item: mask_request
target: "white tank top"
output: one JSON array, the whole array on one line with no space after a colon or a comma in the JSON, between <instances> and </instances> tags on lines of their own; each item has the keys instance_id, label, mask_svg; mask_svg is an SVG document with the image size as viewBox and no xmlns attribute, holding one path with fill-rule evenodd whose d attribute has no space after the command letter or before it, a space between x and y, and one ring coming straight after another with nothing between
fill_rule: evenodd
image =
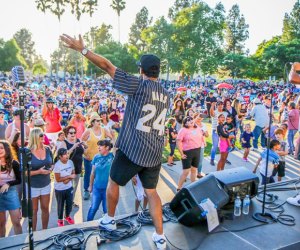
<instances>
[{"instance_id":1,"label":"white tank top","mask_svg":"<svg viewBox=\"0 0 300 250\"><path fill-rule=\"evenodd\" d=\"M228 113L225 111L220 112L216 109L214 112L214 116L212 118L212 130L216 130L218 125L218 117L221 113L222 114L225 116L226 119Z\"/></svg>"}]
</instances>

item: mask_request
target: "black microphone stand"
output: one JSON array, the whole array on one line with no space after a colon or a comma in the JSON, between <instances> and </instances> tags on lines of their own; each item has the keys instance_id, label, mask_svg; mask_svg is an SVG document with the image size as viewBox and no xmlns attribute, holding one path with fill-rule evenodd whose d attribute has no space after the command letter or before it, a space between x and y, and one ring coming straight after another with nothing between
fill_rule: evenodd
<instances>
[{"instance_id":1,"label":"black microphone stand","mask_svg":"<svg viewBox=\"0 0 300 250\"><path fill-rule=\"evenodd\" d=\"M28 223L29 245L29 249L34 250L33 228L32 223L32 209L31 186L30 168L31 160L31 153L29 149L25 148L25 128L24 124L25 120L25 96L24 83L19 83L19 97L20 119L21 137L20 160L20 166L22 173L22 203L22 218L28 218ZM28 196L26 193L26 181L28 186L27 190Z\"/></svg>"},{"instance_id":2,"label":"black microphone stand","mask_svg":"<svg viewBox=\"0 0 300 250\"><path fill-rule=\"evenodd\" d=\"M254 213L252 217L256 220L265 223L271 223L275 221L276 221L276 219L274 215L270 213L266 213L265 211L266 193L266 189L267 181L265 181L263 191L263 195L262 212L260 213L258 212ZM267 141L267 154L266 161L265 176L267 179L268 163L269 159L270 143L271 130L272 118L273 98L273 89L270 89L271 98L271 102L269 116L268 138Z\"/></svg>"}]
</instances>

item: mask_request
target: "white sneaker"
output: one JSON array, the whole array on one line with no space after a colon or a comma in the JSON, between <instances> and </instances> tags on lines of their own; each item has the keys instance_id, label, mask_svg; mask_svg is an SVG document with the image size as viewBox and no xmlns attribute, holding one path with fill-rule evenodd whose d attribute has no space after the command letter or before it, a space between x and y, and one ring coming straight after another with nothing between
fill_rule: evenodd
<instances>
[{"instance_id":1,"label":"white sneaker","mask_svg":"<svg viewBox=\"0 0 300 250\"><path fill-rule=\"evenodd\" d=\"M167 245L166 243L166 239L164 235L158 235L155 231L152 236L152 239L157 248L157 249L161 250L162 249L166 249Z\"/></svg>"},{"instance_id":2,"label":"white sneaker","mask_svg":"<svg viewBox=\"0 0 300 250\"><path fill-rule=\"evenodd\" d=\"M108 218L107 214L106 214L101 218L99 220L99 227L108 231L113 231L117 229L116 225L116 221L113 219Z\"/></svg>"},{"instance_id":3,"label":"white sneaker","mask_svg":"<svg viewBox=\"0 0 300 250\"><path fill-rule=\"evenodd\" d=\"M300 208L300 194L295 197L289 197L287 200L288 203L292 205L299 206Z\"/></svg>"}]
</instances>

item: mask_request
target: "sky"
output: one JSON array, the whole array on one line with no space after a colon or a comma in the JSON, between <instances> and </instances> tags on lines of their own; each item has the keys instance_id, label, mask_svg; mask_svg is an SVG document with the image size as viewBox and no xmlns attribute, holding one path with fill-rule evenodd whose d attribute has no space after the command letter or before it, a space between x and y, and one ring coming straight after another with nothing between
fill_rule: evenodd
<instances>
[{"instance_id":1,"label":"sky","mask_svg":"<svg viewBox=\"0 0 300 250\"><path fill-rule=\"evenodd\" d=\"M99 26L103 23L107 24L111 24L113 28L111 32L115 40L118 40L118 20L116 12L110 6L112 0L98 0L98 7L92 17L84 14L79 21L68 11L63 15L60 22L56 16L49 12L43 13L36 8L35 0L0 0L0 7L1 11L0 18L0 37L6 41L12 38L14 34L22 28L28 29L32 34L32 38L35 43L36 52L49 62L50 55L58 46L58 39L60 34L65 33L72 36L86 33L91 26ZM227 13L234 4L238 4L241 12L245 17L246 21L249 25L249 38L246 42L246 46L250 51L250 53L254 53L258 44L275 36L281 34L284 14L291 11L296 0L205 0L206 3L213 8L219 1L224 5ZM127 42L130 28L135 19L136 15L144 6L148 8L150 15L156 20L159 16L168 16L168 10L176 0L126 0L126 9L121 12L121 43Z\"/></svg>"}]
</instances>

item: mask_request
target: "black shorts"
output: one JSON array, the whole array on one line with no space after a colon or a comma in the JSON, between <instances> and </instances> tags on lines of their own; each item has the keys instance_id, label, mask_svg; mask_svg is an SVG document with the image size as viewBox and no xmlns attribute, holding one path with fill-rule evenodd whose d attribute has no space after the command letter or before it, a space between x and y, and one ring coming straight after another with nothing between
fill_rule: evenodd
<instances>
[{"instance_id":1,"label":"black shorts","mask_svg":"<svg viewBox=\"0 0 300 250\"><path fill-rule=\"evenodd\" d=\"M275 175L278 174L278 177L284 177L285 175L285 161L279 161L279 163L276 169L275 167L272 174L273 176L277 176Z\"/></svg>"},{"instance_id":2,"label":"black shorts","mask_svg":"<svg viewBox=\"0 0 300 250\"><path fill-rule=\"evenodd\" d=\"M143 167L134 163L130 160L127 157L121 150L117 150L116 154L113 161L110 172L110 178L120 186L125 186L137 173L145 190L146 189L155 189L157 185L159 177L160 170L161 168L161 164L153 167Z\"/></svg>"},{"instance_id":3,"label":"black shorts","mask_svg":"<svg viewBox=\"0 0 300 250\"><path fill-rule=\"evenodd\" d=\"M198 148L194 149L188 150L183 152L187 157L186 159L182 159L182 165L183 169L188 169L192 167L196 167L197 168L199 164L200 160L200 152L201 148Z\"/></svg>"}]
</instances>

